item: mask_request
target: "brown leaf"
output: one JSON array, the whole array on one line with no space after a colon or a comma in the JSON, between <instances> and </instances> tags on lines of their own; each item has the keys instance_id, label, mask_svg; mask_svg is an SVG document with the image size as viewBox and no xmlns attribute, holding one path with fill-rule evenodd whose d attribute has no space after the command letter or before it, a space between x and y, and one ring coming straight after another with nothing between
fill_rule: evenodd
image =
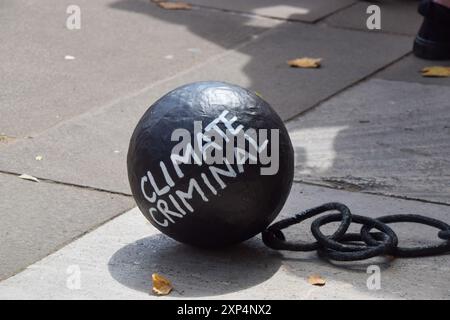
<instances>
[{"instance_id":1,"label":"brown leaf","mask_svg":"<svg viewBox=\"0 0 450 320\"><path fill-rule=\"evenodd\" d=\"M310 285L320 286L324 286L326 284L326 280L324 279L319 275L312 275L308 277L308 283L312 284Z\"/></svg>"},{"instance_id":2,"label":"brown leaf","mask_svg":"<svg viewBox=\"0 0 450 320\"><path fill-rule=\"evenodd\" d=\"M3 134L0 134L0 143L6 143L10 141L14 140L14 138Z\"/></svg>"},{"instance_id":3,"label":"brown leaf","mask_svg":"<svg viewBox=\"0 0 450 320\"><path fill-rule=\"evenodd\" d=\"M287 62L289 66L299 68L316 68L320 67L322 59L320 58L314 58L302 57L304 58L299 58L291 60L290 60Z\"/></svg>"},{"instance_id":4,"label":"brown leaf","mask_svg":"<svg viewBox=\"0 0 450 320\"><path fill-rule=\"evenodd\" d=\"M423 78L424 77L449 77L450 75L450 67L436 66L429 66L431 67L426 67L421 70Z\"/></svg>"},{"instance_id":5,"label":"brown leaf","mask_svg":"<svg viewBox=\"0 0 450 320\"><path fill-rule=\"evenodd\" d=\"M175 2L159 1L157 2L156 2L158 6L164 9L169 10L188 10L192 9L192 6L190 4L182 2Z\"/></svg>"},{"instance_id":6,"label":"brown leaf","mask_svg":"<svg viewBox=\"0 0 450 320\"><path fill-rule=\"evenodd\" d=\"M39 182L39 180L35 177L27 174L23 174L18 177L25 180L27 180L35 182Z\"/></svg>"},{"instance_id":7,"label":"brown leaf","mask_svg":"<svg viewBox=\"0 0 450 320\"><path fill-rule=\"evenodd\" d=\"M161 275L154 273L153 275L152 273L153 292L157 295L167 295L171 292L172 288L170 281Z\"/></svg>"}]
</instances>

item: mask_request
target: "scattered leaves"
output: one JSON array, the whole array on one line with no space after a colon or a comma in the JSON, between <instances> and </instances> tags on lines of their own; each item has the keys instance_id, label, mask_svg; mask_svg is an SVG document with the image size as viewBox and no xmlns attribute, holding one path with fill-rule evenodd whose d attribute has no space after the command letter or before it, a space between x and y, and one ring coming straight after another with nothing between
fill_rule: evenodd
<instances>
[{"instance_id":1,"label":"scattered leaves","mask_svg":"<svg viewBox=\"0 0 450 320\"><path fill-rule=\"evenodd\" d=\"M152 287L153 292L157 295L168 295L171 291L173 287L172 286L169 280L164 277L163 276L156 273L155 273L153 274L152 275L152 279L153 289Z\"/></svg>"},{"instance_id":2,"label":"scattered leaves","mask_svg":"<svg viewBox=\"0 0 450 320\"><path fill-rule=\"evenodd\" d=\"M173 2L161 1L157 1L156 4L160 7L167 10L191 10L192 8L193 7L189 4L184 2Z\"/></svg>"},{"instance_id":3,"label":"scattered leaves","mask_svg":"<svg viewBox=\"0 0 450 320\"><path fill-rule=\"evenodd\" d=\"M288 65L292 67L301 68L319 68L321 64L322 59L320 58L316 58L302 57L304 58L299 58L287 61Z\"/></svg>"},{"instance_id":4,"label":"scattered leaves","mask_svg":"<svg viewBox=\"0 0 450 320\"><path fill-rule=\"evenodd\" d=\"M39 155L35 157L35 160L40 161L43 159L43 156Z\"/></svg>"},{"instance_id":5,"label":"scattered leaves","mask_svg":"<svg viewBox=\"0 0 450 320\"><path fill-rule=\"evenodd\" d=\"M39 182L39 180L35 177L27 174L23 174L18 177L20 178L26 180L37 182Z\"/></svg>"},{"instance_id":6,"label":"scattered leaves","mask_svg":"<svg viewBox=\"0 0 450 320\"><path fill-rule=\"evenodd\" d=\"M450 67L436 66L429 66L431 67L426 67L421 70L423 78L424 77L449 77L450 75Z\"/></svg>"},{"instance_id":7,"label":"scattered leaves","mask_svg":"<svg viewBox=\"0 0 450 320\"><path fill-rule=\"evenodd\" d=\"M310 285L320 286L324 286L326 284L326 280L324 279L319 275L312 275L308 277L308 283L312 284Z\"/></svg>"}]
</instances>

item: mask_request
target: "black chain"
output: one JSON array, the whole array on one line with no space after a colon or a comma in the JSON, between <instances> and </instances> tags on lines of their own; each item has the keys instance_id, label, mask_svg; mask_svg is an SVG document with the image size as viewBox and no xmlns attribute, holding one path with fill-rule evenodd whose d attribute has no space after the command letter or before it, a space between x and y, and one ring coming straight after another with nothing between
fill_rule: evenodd
<instances>
[{"instance_id":1,"label":"black chain","mask_svg":"<svg viewBox=\"0 0 450 320\"><path fill-rule=\"evenodd\" d=\"M450 225L438 220L420 215L406 214L391 215L375 218L351 214L348 207L340 203L332 202L316 207L277 222L268 227L262 234L263 241L268 247L279 250L300 251L317 251L321 256L338 261L351 261L362 260L382 255L388 255L396 257L416 257L442 254L450 252ZM389 223L407 222L423 224L439 229L438 237L444 241L438 244L418 247L403 248L398 246L398 236L388 225ZM316 218L311 225L311 231L317 242L307 243L287 241L282 230L292 225L331 210L339 211L337 214L329 214ZM326 224L340 221L340 225L331 236L324 235L319 228ZM362 224L360 234L346 232L351 223ZM375 228L380 232L370 232Z\"/></svg>"}]
</instances>

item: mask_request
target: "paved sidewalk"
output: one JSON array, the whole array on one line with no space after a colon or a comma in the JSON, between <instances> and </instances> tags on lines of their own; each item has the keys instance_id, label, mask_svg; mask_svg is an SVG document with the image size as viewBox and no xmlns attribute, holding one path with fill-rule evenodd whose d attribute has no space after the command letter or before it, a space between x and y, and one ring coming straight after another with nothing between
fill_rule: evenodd
<instances>
[{"instance_id":1,"label":"paved sidewalk","mask_svg":"<svg viewBox=\"0 0 450 320\"><path fill-rule=\"evenodd\" d=\"M121 195L74 187L47 182L35 183L19 179L14 175L1 174L0 179L0 193L2 197L0 204L1 235L0 258L0 279L6 278L16 273L27 266L42 258L85 233L96 228L104 222L132 208L135 204L132 198Z\"/></svg>"},{"instance_id":2,"label":"paved sidewalk","mask_svg":"<svg viewBox=\"0 0 450 320\"><path fill-rule=\"evenodd\" d=\"M101 298L113 297L122 298L149 298L149 274L156 268L173 279L178 290L170 297L292 298L448 298L448 256L413 260L399 260L383 265L384 288L378 292L367 291L365 265L331 266L312 255L278 254L263 247L259 238L225 253L205 253L179 245L158 234L134 208L126 173L126 154L130 136L139 118L154 101L177 86L197 80L219 80L239 84L261 94L286 121L296 152L296 181L321 186L315 187L297 183L283 214L288 214L334 199L348 204L358 213L371 215L410 212L435 216L449 222L450 194L450 78L422 78L420 69L437 63L416 58L411 54L412 40L422 19L416 12L417 1L393 0L378 2L347 0L229 0L190 0L192 10L164 10L148 0L76 0L82 15L82 30L70 31L65 28L66 10L73 0L3 0L0 5L0 55L5 58L0 64L0 241L5 244L0 249L0 297ZM65 289L66 271L69 264L79 264L83 271L83 289L78 292ZM323 57L322 67L314 70L288 68L286 61L300 56ZM369 4L381 5L383 29L370 31L365 27L366 9ZM436 237L432 229L399 226L407 239L421 241ZM324 288L310 288L304 278L318 268L330 280ZM18 179L24 173L40 178L39 183ZM228 273L221 267L235 257ZM293 237L306 235L302 226ZM450 65L450 61L440 61L438 65Z\"/></svg>"},{"instance_id":3,"label":"paved sidewalk","mask_svg":"<svg viewBox=\"0 0 450 320\"><path fill-rule=\"evenodd\" d=\"M450 255L416 259L401 259L391 260L378 258L356 263L332 263L319 259L315 253L283 253L274 251L264 246L259 236L235 247L215 252L197 249L178 243L163 235L150 224L137 209L133 209L46 258L30 266L23 272L0 283L0 298L13 299L133 299L200 298L251 299L450 299ZM340 201L346 203L354 213L374 217L391 213L421 213L435 218L447 220L450 213L450 207L362 194L296 184L280 217L290 216L296 212L321 204L325 201ZM398 224L393 226L404 246L438 241L435 229L412 224ZM175 291L166 297L156 297L151 294L151 274L155 272L162 274L172 281ZM371 290L367 289L367 268L372 264L381 269L381 290ZM308 222L289 229L286 235L291 239L311 239ZM319 274L328 281L324 287L316 287L308 284L307 277L314 274ZM79 273L81 288L73 290L74 277Z\"/></svg>"},{"instance_id":4,"label":"paved sidewalk","mask_svg":"<svg viewBox=\"0 0 450 320\"><path fill-rule=\"evenodd\" d=\"M296 151L296 179L349 190L399 196L412 199L420 199L440 203L450 204L450 125L450 114L449 110L450 92L447 87L406 82L373 79L364 82L334 97L310 112L287 123L288 129Z\"/></svg>"}]
</instances>

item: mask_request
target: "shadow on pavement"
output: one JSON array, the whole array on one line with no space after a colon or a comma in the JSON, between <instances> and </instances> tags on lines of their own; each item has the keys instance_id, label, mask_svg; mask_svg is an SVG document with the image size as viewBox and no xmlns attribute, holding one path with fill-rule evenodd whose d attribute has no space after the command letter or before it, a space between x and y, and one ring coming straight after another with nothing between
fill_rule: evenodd
<instances>
[{"instance_id":1,"label":"shadow on pavement","mask_svg":"<svg viewBox=\"0 0 450 320\"><path fill-rule=\"evenodd\" d=\"M125 286L138 291L151 294L151 277L153 273L158 273L170 279L174 287L174 291L170 296L179 298L216 296L241 291L258 285L268 280L276 274L283 265L285 272L295 275L306 282L308 277L313 274L319 274L334 282L351 284L355 289L363 292L367 291L366 280L371 275L367 273L367 267L374 264L383 271L393 267L394 261L381 257L359 262L335 262L320 258L313 252L276 252L264 246L260 238L255 238L236 246L215 251L201 249L178 243L163 235L159 234L144 238L125 246L116 252L110 259L108 263L109 272L114 279Z\"/></svg>"},{"instance_id":2,"label":"shadow on pavement","mask_svg":"<svg viewBox=\"0 0 450 320\"><path fill-rule=\"evenodd\" d=\"M286 67L286 61L291 56L290 52L285 52L286 57L279 57L279 62L276 66L275 74L272 66L268 67L267 55L272 54L278 56L279 45L275 42L273 47L264 49L264 53L256 55L255 50L251 45L240 46L233 40L231 44L229 40L241 36L240 44L258 37L267 31L273 30L285 23L281 20L258 18L250 15L225 13L221 15L215 10L199 10L194 8L191 12L159 9L156 4L141 0L119 0L109 6L114 9L143 15L186 28L189 32L225 49L233 49L243 57L233 62L231 66L217 66L209 72L208 78L192 79L192 81L199 80L214 80L230 82L237 84L262 94L274 108L283 120L293 117L302 111L302 107L296 107L288 98L288 94L302 85L298 83L294 85L290 76L297 71ZM223 29L222 24L231 20L240 26L228 31ZM210 23L206 28L201 19L210 15L217 20L216 25ZM175 53L178 58L182 59L184 52ZM294 20L298 14L293 14L288 18ZM242 35L236 35L236 30L241 30ZM306 25L301 22L297 25ZM280 70L284 70L280 76ZM282 38L276 41L283 41Z\"/></svg>"},{"instance_id":3,"label":"shadow on pavement","mask_svg":"<svg viewBox=\"0 0 450 320\"><path fill-rule=\"evenodd\" d=\"M188 11L182 10L165 10L158 7L156 3L154 3L149 0L119 0L109 5L112 8L118 10L145 15L163 21L177 25L181 25L187 28L189 32L220 46L227 49L231 47L227 40L228 34L224 33L218 33L211 30L214 26L209 25L209 28L205 28L205 23L194 18L197 17L188 13L192 12L195 13L198 9L193 9ZM242 18L241 27L248 26L246 23L251 20L251 16L238 15ZM202 11L206 16L209 14L217 16L216 11ZM259 27L255 27L255 33L260 32L267 28ZM224 19L229 18L225 14Z\"/></svg>"},{"instance_id":4,"label":"shadow on pavement","mask_svg":"<svg viewBox=\"0 0 450 320\"><path fill-rule=\"evenodd\" d=\"M125 246L114 254L108 263L108 267L112 277L120 283L130 288L147 293L151 292L151 273L159 273L171 280L174 286L174 293L170 296L187 297L198 297L219 295L243 290L266 281L276 273L280 267L281 261L279 254L263 246L260 239L252 239L240 245L216 251L204 250L178 243L163 235L156 235L144 238Z\"/></svg>"},{"instance_id":5,"label":"shadow on pavement","mask_svg":"<svg viewBox=\"0 0 450 320\"><path fill-rule=\"evenodd\" d=\"M177 290L176 295L192 297L211 296L235 292L258 285L273 276L283 264L292 273L305 280L315 270L332 276L333 280L347 283L362 291L366 291L367 267L376 263L382 271L394 267L393 277L399 276L398 267L401 263L380 258L356 263L343 263L327 262L313 255L303 254L281 254L264 247L260 239L254 239L236 247L216 252L201 250L176 243L163 236L154 236L137 241L121 249L111 258L109 269L113 277L125 286L145 292L151 291L151 274L158 271L172 280ZM374 165L371 161L379 157L386 160L386 153L392 153L388 147L377 146L367 151L367 145L371 143L376 144L380 138L380 134L371 134L369 124L377 114L366 114L372 118L351 119L352 113L340 122L333 119L325 123L321 120L311 124L302 124L302 128L314 127L319 130L315 136L319 137L328 132L332 136L328 139L329 149L323 148L324 139L319 139L317 145L322 146L314 151L314 144L295 144L297 170L301 170L308 166L309 146L317 157L318 161L311 161L311 175L315 181L342 173L356 174L356 182L352 184L348 183L340 187L354 191L367 191L380 185L372 170ZM146 1L134 0L120 0L111 5L112 8L146 15L185 27L191 32L215 44L228 48L225 34L218 36L206 28L198 21L193 21L190 16L160 10L154 5ZM273 92L274 87L284 88L278 83L286 80L278 78L274 84L273 76L262 71L265 61L254 57L251 50L244 46L236 50L250 58L239 70L247 77L248 83L243 85L257 92ZM298 114L299 110L287 110L276 108L283 104L285 92L277 89L272 98L272 104L284 120ZM381 116L400 121L393 124L394 129L404 122L404 117L395 118L392 112L383 113L378 107ZM353 162L349 167L350 159L360 159L365 166L358 173ZM254 34L259 34L274 27L252 26ZM252 18L240 14L242 27L247 27ZM384 139L391 140L404 132L399 133L384 134ZM334 154L324 166L322 158L330 153ZM355 99L347 103L361 104L361 100ZM343 129L331 131L338 123ZM285 65L284 59L280 58L279 68ZM369 175L370 181L362 179L363 174ZM317 166L321 166L322 172L314 171ZM398 193L398 185L394 183L385 187L397 187ZM384 174L386 167L380 167L379 170ZM406 108L406 104L399 104L398 108ZM397 158L401 161L406 158L401 155ZM369 106L373 105L373 101L369 99ZM355 144L359 139L363 143ZM286 73L293 71L287 68ZM412 121L420 120L419 116ZM381 132L387 131L383 127Z\"/></svg>"}]
</instances>

